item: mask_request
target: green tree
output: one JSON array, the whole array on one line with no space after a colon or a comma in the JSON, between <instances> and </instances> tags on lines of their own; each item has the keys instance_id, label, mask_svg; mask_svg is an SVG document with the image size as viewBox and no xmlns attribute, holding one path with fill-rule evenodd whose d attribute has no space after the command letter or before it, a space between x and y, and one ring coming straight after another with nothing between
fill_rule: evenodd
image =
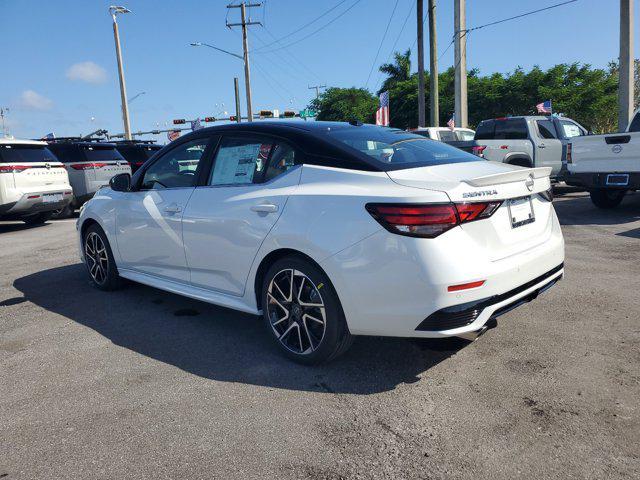
<instances>
[{"instance_id":1,"label":"green tree","mask_svg":"<svg viewBox=\"0 0 640 480\"><path fill-rule=\"evenodd\" d=\"M387 77L384 81L378 93L379 94L384 91L390 90L399 83L404 82L410 79L412 74L410 73L411 65L410 56L412 51L408 48L405 53L394 52L394 63L385 63L379 67L379 71L387 75Z\"/></svg>"},{"instance_id":2,"label":"green tree","mask_svg":"<svg viewBox=\"0 0 640 480\"><path fill-rule=\"evenodd\" d=\"M370 92L367 89L354 87L350 88L339 88L333 87L327 89L316 99L311 102L309 107L317 112L317 120L330 121L347 121L356 120L365 123L373 123L378 105L378 99Z\"/></svg>"}]
</instances>

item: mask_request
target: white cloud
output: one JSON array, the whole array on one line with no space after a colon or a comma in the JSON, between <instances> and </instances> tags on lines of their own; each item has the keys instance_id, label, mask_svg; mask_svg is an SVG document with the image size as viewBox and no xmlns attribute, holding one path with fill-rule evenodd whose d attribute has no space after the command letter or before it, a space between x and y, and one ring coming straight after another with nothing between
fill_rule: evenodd
<instances>
[{"instance_id":1,"label":"white cloud","mask_svg":"<svg viewBox=\"0 0 640 480\"><path fill-rule=\"evenodd\" d=\"M105 69L95 63L90 61L77 63L68 68L66 72L66 77L71 80L76 81L81 81L94 84L98 84L106 82L107 76Z\"/></svg>"},{"instance_id":2,"label":"white cloud","mask_svg":"<svg viewBox=\"0 0 640 480\"><path fill-rule=\"evenodd\" d=\"M21 95L19 101L20 106L26 109L35 110L48 110L52 108L53 104L52 100L32 90L24 90Z\"/></svg>"}]
</instances>

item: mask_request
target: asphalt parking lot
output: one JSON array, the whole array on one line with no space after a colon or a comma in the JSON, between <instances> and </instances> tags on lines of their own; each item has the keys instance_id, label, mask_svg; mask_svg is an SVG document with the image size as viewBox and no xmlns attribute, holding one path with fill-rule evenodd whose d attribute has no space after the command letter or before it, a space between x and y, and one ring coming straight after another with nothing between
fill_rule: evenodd
<instances>
[{"instance_id":1,"label":"asphalt parking lot","mask_svg":"<svg viewBox=\"0 0 640 480\"><path fill-rule=\"evenodd\" d=\"M595 209L584 193L567 191L555 200L566 241L566 276L562 282L535 301L500 318L497 326L473 343L460 340L416 341L361 337L342 359L314 369L293 364L281 357L257 318L134 284L121 291L106 293L92 289L76 253L74 220L64 220L31 229L20 223L0 222L0 479L56 478L492 478L639 478L640 470L640 193L626 198L621 207L609 212Z\"/></svg>"}]
</instances>

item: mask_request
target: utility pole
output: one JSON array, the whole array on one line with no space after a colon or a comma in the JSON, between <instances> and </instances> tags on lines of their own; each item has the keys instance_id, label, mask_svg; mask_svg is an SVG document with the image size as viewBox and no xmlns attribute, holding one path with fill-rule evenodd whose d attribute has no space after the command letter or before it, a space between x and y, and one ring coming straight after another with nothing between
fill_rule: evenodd
<instances>
[{"instance_id":1,"label":"utility pole","mask_svg":"<svg viewBox=\"0 0 640 480\"><path fill-rule=\"evenodd\" d=\"M239 85L238 78L234 76L234 87L235 95L236 117L236 122L239 123L241 122L240 99L239 92Z\"/></svg>"},{"instance_id":2,"label":"utility pole","mask_svg":"<svg viewBox=\"0 0 640 480\"><path fill-rule=\"evenodd\" d=\"M618 98L619 102L618 123L618 128L621 133L625 130L633 114L634 96L634 77L633 32L633 0L620 0L620 43L619 66L619 81Z\"/></svg>"},{"instance_id":3,"label":"utility pole","mask_svg":"<svg viewBox=\"0 0 640 480\"><path fill-rule=\"evenodd\" d=\"M2 134L0 138L2 138L6 136L5 122L5 117L8 112L9 112L9 108L7 107L0 107L0 117L2 125Z\"/></svg>"},{"instance_id":4,"label":"utility pole","mask_svg":"<svg viewBox=\"0 0 640 480\"><path fill-rule=\"evenodd\" d=\"M109 11L113 20L113 28L116 52L120 87L122 116L123 120L125 139L132 140L130 126L129 112L126 91L126 87L123 69L123 65L118 26L116 18L117 14L121 14L132 13L126 7L118 6L110 6Z\"/></svg>"},{"instance_id":5,"label":"utility pole","mask_svg":"<svg viewBox=\"0 0 640 480\"><path fill-rule=\"evenodd\" d=\"M417 10L417 46L418 50L417 54L418 64L418 85L419 89L418 94L418 127L425 127L425 93L424 70L424 50L423 27L423 0L417 0L416 8Z\"/></svg>"},{"instance_id":6,"label":"utility pole","mask_svg":"<svg viewBox=\"0 0 640 480\"><path fill-rule=\"evenodd\" d=\"M314 86L308 86L308 89L312 90L315 89L316 93L316 98L319 98L319 90L321 89L325 89L326 87L326 85L316 85Z\"/></svg>"},{"instance_id":7,"label":"utility pole","mask_svg":"<svg viewBox=\"0 0 640 480\"><path fill-rule=\"evenodd\" d=\"M250 3L248 4L243 0L239 5L227 5L227 8L240 8L241 12L241 23L233 23L231 24L227 23L227 27L240 26L242 27L243 48L244 54L245 84L246 89L247 111L247 117L248 121L252 121L253 117L252 112L251 90L250 81L249 51L248 47L247 26L254 25L262 25L261 22L246 21L246 9L248 8L261 6L261 3Z\"/></svg>"},{"instance_id":8,"label":"utility pole","mask_svg":"<svg viewBox=\"0 0 640 480\"><path fill-rule=\"evenodd\" d=\"M439 97L438 74L437 42L436 29L436 0L428 0L429 32L430 54L430 126L439 126Z\"/></svg>"},{"instance_id":9,"label":"utility pole","mask_svg":"<svg viewBox=\"0 0 640 480\"><path fill-rule=\"evenodd\" d=\"M455 75L454 89L455 95L455 123L456 127L466 128L468 124L467 97L467 82L466 59L466 38L467 34L466 25L466 0L454 0L454 19Z\"/></svg>"}]
</instances>

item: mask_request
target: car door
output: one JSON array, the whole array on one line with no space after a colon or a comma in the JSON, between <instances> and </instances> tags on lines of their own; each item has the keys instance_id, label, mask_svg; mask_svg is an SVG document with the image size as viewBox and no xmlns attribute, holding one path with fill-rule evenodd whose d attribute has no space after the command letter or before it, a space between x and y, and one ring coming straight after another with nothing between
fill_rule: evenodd
<instances>
[{"instance_id":1,"label":"car door","mask_svg":"<svg viewBox=\"0 0 640 480\"><path fill-rule=\"evenodd\" d=\"M209 153L210 136L202 136L178 144L158 158L139 175L135 191L124 192L116 210L116 237L121 260L119 267L176 281L189 283L189 273L185 259L182 229L182 218L185 208L194 190L206 157Z\"/></svg>"},{"instance_id":2,"label":"car door","mask_svg":"<svg viewBox=\"0 0 640 480\"><path fill-rule=\"evenodd\" d=\"M558 139L558 135L554 123L550 120L534 120L536 140L534 143L535 149L535 167L551 167L552 171L551 175L554 176L558 174L562 166L562 142Z\"/></svg>"},{"instance_id":3,"label":"car door","mask_svg":"<svg viewBox=\"0 0 640 480\"><path fill-rule=\"evenodd\" d=\"M191 282L196 286L238 296L243 295L247 277L257 251L283 211L288 197L300 181L301 169L296 167L300 160L300 153L286 142L268 136L235 133L223 136L218 148L205 185L196 188L186 208L183 219L183 228L186 258L191 274Z\"/></svg>"}]
</instances>

